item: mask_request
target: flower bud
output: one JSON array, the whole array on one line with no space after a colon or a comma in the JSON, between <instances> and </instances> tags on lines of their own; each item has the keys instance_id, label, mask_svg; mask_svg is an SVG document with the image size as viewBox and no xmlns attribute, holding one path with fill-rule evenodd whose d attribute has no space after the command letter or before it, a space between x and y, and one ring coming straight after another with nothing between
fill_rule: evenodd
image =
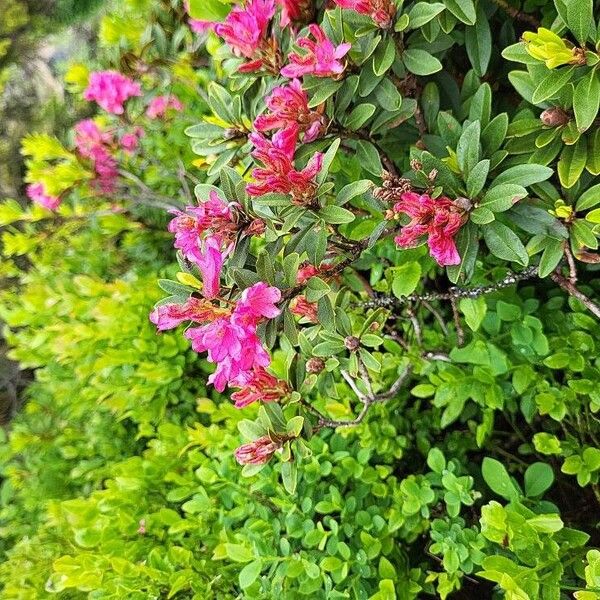
<instances>
[{"instance_id":1,"label":"flower bud","mask_svg":"<svg viewBox=\"0 0 600 600\"><path fill-rule=\"evenodd\" d=\"M262 235L266 231L266 226L265 222L261 219L257 218L258 219L254 219L246 229L247 235L251 235L258 236Z\"/></svg>"},{"instance_id":2,"label":"flower bud","mask_svg":"<svg viewBox=\"0 0 600 600\"><path fill-rule=\"evenodd\" d=\"M566 111L559 107L552 107L545 110L541 113L540 118L543 124L548 127L559 127L565 125L570 121L570 117Z\"/></svg>"},{"instance_id":3,"label":"flower bud","mask_svg":"<svg viewBox=\"0 0 600 600\"><path fill-rule=\"evenodd\" d=\"M236 449L235 453L235 457L239 464L243 465L250 464L261 465L267 463L275 452L282 446L282 442L275 442L268 436L263 436L247 444L245 444Z\"/></svg>"},{"instance_id":4,"label":"flower bud","mask_svg":"<svg viewBox=\"0 0 600 600\"><path fill-rule=\"evenodd\" d=\"M314 357L307 361L306 365L306 369L307 373L313 374L317 374L323 371L325 367L325 362L322 358Z\"/></svg>"},{"instance_id":5,"label":"flower bud","mask_svg":"<svg viewBox=\"0 0 600 600\"><path fill-rule=\"evenodd\" d=\"M347 349L352 352L357 350L358 349L360 345L360 341L357 337L353 336L349 336L344 339L344 344Z\"/></svg>"}]
</instances>

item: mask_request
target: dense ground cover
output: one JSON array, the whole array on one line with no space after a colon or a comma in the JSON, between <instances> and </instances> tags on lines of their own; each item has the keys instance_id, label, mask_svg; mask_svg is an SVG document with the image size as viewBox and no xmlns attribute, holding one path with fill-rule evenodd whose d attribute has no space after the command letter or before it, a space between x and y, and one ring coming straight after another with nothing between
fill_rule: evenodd
<instances>
[{"instance_id":1,"label":"dense ground cover","mask_svg":"<svg viewBox=\"0 0 600 600\"><path fill-rule=\"evenodd\" d=\"M89 60L66 65L67 114L78 120L59 137L32 131L23 141L29 206L9 199L0 206L3 254L0 308L11 358L35 373L22 410L7 428L0 453L0 596L4 598L349 598L377 600L431 598L600 599L598 369L597 249L600 157L597 4L589 0L513 3L485 0L429 2L254 0L250 2L127 0L96 12L99 47Z\"/></svg>"}]
</instances>

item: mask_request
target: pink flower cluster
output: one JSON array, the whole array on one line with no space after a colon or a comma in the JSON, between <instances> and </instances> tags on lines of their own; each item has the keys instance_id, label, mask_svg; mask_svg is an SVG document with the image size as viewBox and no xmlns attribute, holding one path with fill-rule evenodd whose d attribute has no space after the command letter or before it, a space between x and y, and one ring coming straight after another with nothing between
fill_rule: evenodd
<instances>
[{"instance_id":1,"label":"pink flower cluster","mask_svg":"<svg viewBox=\"0 0 600 600\"><path fill-rule=\"evenodd\" d=\"M322 153L316 153L305 168L300 171L295 168L294 159L299 132L298 124L293 124L277 132L271 140L258 133L251 134L249 138L256 148L251 155L262 163L262 167L254 169L252 174L256 182L247 186L248 193L253 196L259 196L272 192L292 195L292 203L302 205L310 204L313 200L318 186L314 179L322 168L323 158Z\"/></svg>"},{"instance_id":2,"label":"pink flower cluster","mask_svg":"<svg viewBox=\"0 0 600 600\"><path fill-rule=\"evenodd\" d=\"M232 394L231 398L234 400L236 408L243 408L257 401L268 402L273 402L278 401L289 393L289 387L286 382L275 377L262 368L253 370L249 375L238 377L235 383L242 389Z\"/></svg>"},{"instance_id":3,"label":"pink flower cluster","mask_svg":"<svg viewBox=\"0 0 600 600\"><path fill-rule=\"evenodd\" d=\"M288 391L270 377L264 370L270 363L270 357L257 335L257 327L262 320L276 318L281 313L276 305L281 299L281 293L277 288L269 286L262 281L243 291L233 310L213 306L208 300L191 299L185 304L180 306L169 304L158 307L151 315L151 321L156 324L159 330L170 329L186 321L205 322L201 325L187 329L185 337L191 340L193 350L200 353L207 352L209 361L218 366L209 379L218 391L223 391L227 385L241 387L236 402L244 406L256 400L263 393L273 400L277 389L282 395Z\"/></svg>"},{"instance_id":4,"label":"pink flower cluster","mask_svg":"<svg viewBox=\"0 0 600 600\"><path fill-rule=\"evenodd\" d=\"M427 241L431 255L441 266L454 265L460 264L461 259L456 246L454 239L464 221L463 210L451 200L445 197L434 199L426 194L420 194L413 192L406 192L401 196L401 200L394 205L393 210L397 213L408 215L411 219L410 223L403 227L400 233L395 239L396 244L403 248L415 247L423 236L427 236Z\"/></svg>"},{"instance_id":5,"label":"pink flower cluster","mask_svg":"<svg viewBox=\"0 0 600 600\"><path fill-rule=\"evenodd\" d=\"M60 205L61 201L60 197L53 196L48 194L43 184L41 183L34 183L27 186L26 191L27 196L34 202L39 205L50 210L55 210Z\"/></svg>"},{"instance_id":6,"label":"pink flower cluster","mask_svg":"<svg viewBox=\"0 0 600 600\"><path fill-rule=\"evenodd\" d=\"M300 131L304 133L303 143L308 143L316 139L326 131L326 121L321 111L316 111L309 108L308 103L308 96L302 87L300 80L294 78L288 85L276 87L266 101L269 112L260 116L255 120L254 127L256 131L263 132L286 128L292 126L297 125Z\"/></svg>"},{"instance_id":7,"label":"pink flower cluster","mask_svg":"<svg viewBox=\"0 0 600 600\"><path fill-rule=\"evenodd\" d=\"M146 111L146 116L151 119L163 118L169 110L178 111L183 110L183 105L177 97L173 95L161 95L163 96L158 96L152 99L149 104Z\"/></svg>"},{"instance_id":8,"label":"pink flower cluster","mask_svg":"<svg viewBox=\"0 0 600 600\"><path fill-rule=\"evenodd\" d=\"M240 68L241 73L255 71L276 62L276 46L273 41L267 39L267 33L270 22L275 13L275 0L249 0L244 7L234 7L223 23L215 23L214 28L215 32L230 46L236 56L243 57L250 60Z\"/></svg>"},{"instance_id":9,"label":"pink flower cluster","mask_svg":"<svg viewBox=\"0 0 600 600\"><path fill-rule=\"evenodd\" d=\"M337 77L343 73L346 65L341 60L350 50L352 44L344 43L336 47L327 37L322 28L315 24L311 24L308 29L314 40L309 37L299 38L296 43L304 52L300 54L291 52L288 58L290 63L281 70L281 74L286 77L295 78L309 74L319 77Z\"/></svg>"},{"instance_id":10,"label":"pink flower cluster","mask_svg":"<svg viewBox=\"0 0 600 600\"><path fill-rule=\"evenodd\" d=\"M306 21L312 12L312 0L277 0L281 7L282 12L281 17L281 27L287 27L290 23L295 22Z\"/></svg>"},{"instance_id":11,"label":"pink flower cluster","mask_svg":"<svg viewBox=\"0 0 600 600\"><path fill-rule=\"evenodd\" d=\"M94 120L90 119L86 119L76 124L75 129L75 144L78 152L83 157L91 160L96 174L95 183L102 193L108 194L114 192L115 188L115 182L118 175L118 164L112 153L114 140L111 133L101 130Z\"/></svg>"},{"instance_id":12,"label":"pink flower cluster","mask_svg":"<svg viewBox=\"0 0 600 600\"><path fill-rule=\"evenodd\" d=\"M396 6L393 0L335 0L335 3L342 8L354 10L360 14L367 15L382 29L387 29L392 25L394 17L396 13Z\"/></svg>"},{"instance_id":13,"label":"pink flower cluster","mask_svg":"<svg viewBox=\"0 0 600 600\"><path fill-rule=\"evenodd\" d=\"M169 231L175 234L175 247L180 250L185 258L194 263L200 268L203 278L203 295L210 299L217 297L220 289L220 275L226 257L233 250L235 235L237 229L232 210L232 205L224 203L215 191L211 191L208 200L195 207L187 207L186 212L174 211L175 217L169 224Z\"/></svg>"},{"instance_id":14,"label":"pink flower cluster","mask_svg":"<svg viewBox=\"0 0 600 600\"><path fill-rule=\"evenodd\" d=\"M127 100L132 97L141 96L142 94L140 85L120 73L113 71L105 71L101 72L94 72L91 74L88 86L84 93L84 98L89 101L94 101L105 110L110 113L119 115L124 113L124 105Z\"/></svg>"}]
</instances>

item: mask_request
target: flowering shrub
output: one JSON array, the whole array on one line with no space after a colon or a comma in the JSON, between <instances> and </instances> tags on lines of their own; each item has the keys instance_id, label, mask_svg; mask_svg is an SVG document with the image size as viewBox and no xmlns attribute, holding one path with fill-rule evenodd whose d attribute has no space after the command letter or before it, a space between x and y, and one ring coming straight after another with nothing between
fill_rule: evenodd
<instances>
[{"instance_id":1,"label":"flowering shrub","mask_svg":"<svg viewBox=\"0 0 600 600\"><path fill-rule=\"evenodd\" d=\"M23 211L12 201L0 208L6 272L18 278L21 288L4 292L1 303L13 357L38 370L29 411L16 424L3 458L2 535L8 558L0 568L6 598L35 597L43 586L49 596L127 598L463 598L600 598L595 537L600 478L597 268L599 182L597 4L591 1L510 3L491 0L435 2L274 0L159 2L146 14L137 0L103 22L102 33L110 60L70 68L66 80L88 113L62 143L47 135L25 139L30 196L40 205ZM166 297L150 308L159 292L149 284L160 269ZM36 452L51 457L57 471L46 475ZM27 255L33 270L23 274L13 256ZM50 500L43 510L27 501L29 496ZM124 43L117 61L111 43Z\"/></svg>"}]
</instances>

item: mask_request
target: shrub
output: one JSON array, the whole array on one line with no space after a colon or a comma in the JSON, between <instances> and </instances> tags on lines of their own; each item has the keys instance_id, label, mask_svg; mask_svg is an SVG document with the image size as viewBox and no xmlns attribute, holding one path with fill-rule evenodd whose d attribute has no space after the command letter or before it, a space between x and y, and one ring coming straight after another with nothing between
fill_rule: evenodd
<instances>
[{"instance_id":1,"label":"shrub","mask_svg":"<svg viewBox=\"0 0 600 600\"><path fill-rule=\"evenodd\" d=\"M211 57L204 73L196 76L190 66L201 52L177 24L182 8L162 14L164 35L154 34L155 65L169 81L188 75L207 85L201 108L212 112L193 125L189 105L155 93L155 70L131 69L129 46L146 41L133 3L102 26L105 40L123 36L122 70L76 67L69 74L73 87L103 110L93 125L77 125L74 145L39 136L25 141L32 199L56 211L57 219L90 218L90 231L72 241L56 226L57 251L40 246L35 224L4 235L7 253L46 257L24 276L21 306L9 292L3 308L16 358L39 369L29 413L15 425L5 463L7 496L36 516L33 526L21 522L3 568L6 597L37 591L94 598L337 598L504 597L510 600L600 597L595 543L600 469L596 291L598 111L597 3L587 0L511 4L485 0L401 3L390 0L318 2L190 0L191 24ZM105 440L118 440L104 460L93 464L87 435L53 437L49 449L21 443L39 423L36 407L56 404L101 447ZM148 284L166 255L154 215L130 206L141 194L151 208L177 208L169 226L178 255L158 285L169 295L149 311L157 294ZM21 451L35 474L41 453L55 462L57 477L36 482L29 507L25 485L14 465ZM127 239L106 256L93 256L99 226ZM72 245L80 250L54 284L49 258ZM130 117L142 114L149 133L133 155L123 136L139 136ZM34 221L47 214L39 207L22 214L6 203L6 221ZM184 126L203 176L194 178L181 136ZM160 331L191 323L184 334L149 335L148 314ZM161 70L165 59L183 47L192 53L173 68ZM198 374L210 372L194 351L214 363L206 391ZM5 518L17 521L24 513L5 507ZM87 383L75 400L64 390ZM153 120L152 106L174 121ZM219 394L230 387L235 406ZM116 200L126 214L106 210ZM155 262L138 250L153 247ZM238 429L245 443L234 451ZM51 501L40 512L40 496Z\"/></svg>"}]
</instances>

